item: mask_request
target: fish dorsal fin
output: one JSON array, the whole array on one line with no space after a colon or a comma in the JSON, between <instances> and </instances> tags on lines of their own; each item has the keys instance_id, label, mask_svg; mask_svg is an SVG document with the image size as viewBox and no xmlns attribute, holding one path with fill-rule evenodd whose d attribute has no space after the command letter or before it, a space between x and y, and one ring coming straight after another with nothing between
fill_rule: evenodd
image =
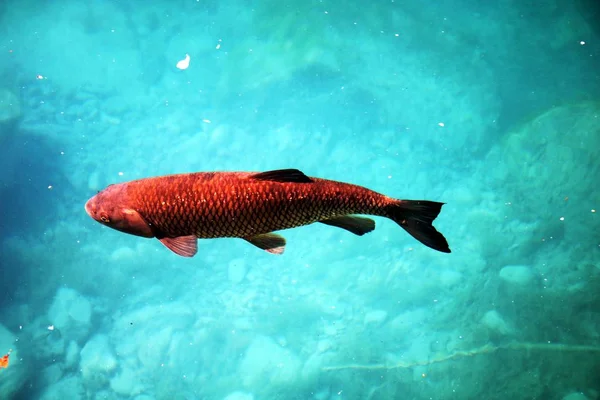
<instances>
[{"instance_id":1,"label":"fish dorsal fin","mask_svg":"<svg viewBox=\"0 0 600 400\"><path fill-rule=\"evenodd\" d=\"M286 242L285 238L280 235L273 233L267 233L263 234L260 234L245 238L248 242L264 250L273 254L283 254L285 248Z\"/></svg>"},{"instance_id":2,"label":"fish dorsal fin","mask_svg":"<svg viewBox=\"0 0 600 400\"><path fill-rule=\"evenodd\" d=\"M165 237L161 239L159 239L162 244L175 253L181 256L186 257L193 257L197 252L197 237L193 235L189 235L187 236L183 236L172 238Z\"/></svg>"},{"instance_id":3,"label":"fish dorsal fin","mask_svg":"<svg viewBox=\"0 0 600 400\"><path fill-rule=\"evenodd\" d=\"M298 169L281 169L279 170L272 170L254 174L249 177L253 179L267 181L282 182L305 183L310 183L314 181Z\"/></svg>"}]
</instances>

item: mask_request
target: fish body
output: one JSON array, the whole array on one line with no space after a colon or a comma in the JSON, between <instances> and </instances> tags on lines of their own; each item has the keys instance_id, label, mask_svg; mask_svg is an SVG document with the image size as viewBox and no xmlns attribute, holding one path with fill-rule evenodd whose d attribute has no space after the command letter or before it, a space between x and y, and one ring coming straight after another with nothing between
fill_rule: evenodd
<instances>
[{"instance_id":1,"label":"fish body","mask_svg":"<svg viewBox=\"0 0 600 400\"><path fill-rule=\"evenodd\" d=\"M306 176L300 170L286 169L258 173L252 172L204 172L148 178L108 186L87 202L85 208L88 214L98 222L126 233L149 238L156 238L177 254L190 257L197 252L197 238L214 238L233 237L242 238L271 253L282 254L286 239L272 232L319 222L339 227L359 235L372 231L375 226L373 219L355 216L359 214L375 215L391 218L424 244L442 252L450 252L446 240L431 224L441 210L442 202L397 200L357 185Z\"/></svg>"}]
</instances>

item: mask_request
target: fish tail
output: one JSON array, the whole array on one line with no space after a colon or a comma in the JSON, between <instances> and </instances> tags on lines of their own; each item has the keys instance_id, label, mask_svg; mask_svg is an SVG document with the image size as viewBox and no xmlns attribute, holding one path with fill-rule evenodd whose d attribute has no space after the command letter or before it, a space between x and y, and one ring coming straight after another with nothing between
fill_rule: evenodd
<instances>
[{"instance_id":1,"label":"fish tail","mask_svg":"<svg viewBox=\"0 0 600 400\"><path fill-rule=\"evenodd\" d=\"M439 214L444 203L422 200L397 200L388 206L386 212L386 216L396 222L412 236L425 245L441 252L450 253L450 250L447 241L443 235L435 229L432 223Z\"/></svg>"}]
</instances>

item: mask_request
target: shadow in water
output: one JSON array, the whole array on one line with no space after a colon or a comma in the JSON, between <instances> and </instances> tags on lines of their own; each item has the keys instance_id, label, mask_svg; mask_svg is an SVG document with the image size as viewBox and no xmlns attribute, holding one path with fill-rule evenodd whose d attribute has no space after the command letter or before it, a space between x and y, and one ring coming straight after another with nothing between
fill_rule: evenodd
<instances>
[{"instance_id":1,"label":"shadow in water","mask_svg":"<svg viewBox=\"0 0 600 400\"><path fill-rule=\"evenodd\" d=\"M12 237L26 236L30 238L41 237L47 225L56 222L58 205L63 200L64 191L59 194L49 188L50 184L68 189L69 185L57 161L61 156L57 145L39 135L32 135L17 129L11 129L11 131L2 131L0 147L0 250L2 254L0 266L0 308L12 302L20 289L27 293L26 287L33 266L24 261L28 259L27 254L18 254L2 244Z\"/></svg>"}]
</instances>

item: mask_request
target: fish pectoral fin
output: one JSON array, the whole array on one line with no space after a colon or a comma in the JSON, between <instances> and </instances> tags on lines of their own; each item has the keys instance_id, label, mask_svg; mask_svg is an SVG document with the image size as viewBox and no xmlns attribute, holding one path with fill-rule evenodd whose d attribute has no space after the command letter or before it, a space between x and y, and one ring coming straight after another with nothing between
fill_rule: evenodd
<instances>
[{"instance_id":1,"label":"fish pectoral fin","mask_svg":"<svg viewBox=\"0 0 600 400\"><path fill-rule=\"evenodd\" d=\"M162 244L175 253L181 256L186 257L193 257L197 252L197 237L193 235L189 235L187 236L183 236L172 238L166 237L159 239Z\"/></svg>"},{"instance_id":2,"label":"fish pectoral fin","mask_svg":"<svg viewBox=\"0 0 600 400\"><path fill-rule=\"evenodd\" d=\"M346 216L341 216L319 221L321 223L341 228L360 236L372 231L375 229L375 221L369 218L348 215Z\"/></svg>"},{"instance_id":3,"label":"fish pectoral fin","mask_svg":"<svg viewBox=\"0 0 600 400\"><path fill-rule=\"evenodd\" d=\"M282 169L276 170L267 171L250 175L251 179L267 181L281 182L283 183L287 182L298 183L310 183L314 182L311 178L305 175L304 173L297 169Z\"/></svg>"},{"instance_id":4,"label":"fish pectoral fin","mask_svg":"<svg viewBox=\"0 0 600 400\"><path fill-rule=\"evenodd\" d=\"M260 234L245 238L248 242L270 253L279 255L283 254L285 249L286 241L284 237L280 235L273 233L268 233L264 234Z\"/></svg>"}]
</instances>

